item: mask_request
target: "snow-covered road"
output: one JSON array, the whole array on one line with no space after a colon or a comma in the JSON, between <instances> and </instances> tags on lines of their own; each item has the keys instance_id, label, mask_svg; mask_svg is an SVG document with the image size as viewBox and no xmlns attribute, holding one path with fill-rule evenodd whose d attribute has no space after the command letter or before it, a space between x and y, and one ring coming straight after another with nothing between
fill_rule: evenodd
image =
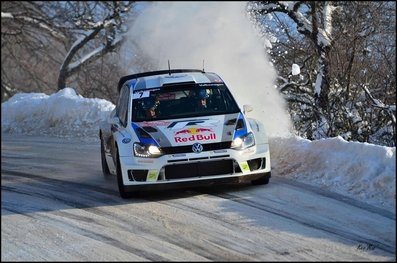
<instances>
[{"instance_id":1,"label":"snow-covered road","mask_svg":"<svg viewBox=\"0 0 397 263\"><path fill-rule=\"evenodd\" d=\"M270 261L395 261L396 221L393 213L325 190L283 178L273 176L267 186L238 185L144 193L139 197L125 200L119 197L115 177L104 177L101 172L99 140L89 141L43 137L2 134L1 181L2 192L1 225L1 260L80 261L114 261L118 260L141 261Z\"/></svg>"}]
</instances>

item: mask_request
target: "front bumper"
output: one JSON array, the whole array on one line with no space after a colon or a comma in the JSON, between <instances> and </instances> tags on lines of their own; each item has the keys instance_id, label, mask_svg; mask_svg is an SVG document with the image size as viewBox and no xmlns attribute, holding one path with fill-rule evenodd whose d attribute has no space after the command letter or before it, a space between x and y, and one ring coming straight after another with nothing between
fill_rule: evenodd
<instances>
[{"instance_id":1,"label":"front bumper","mask_svg":"<svg viewBox=\"0 0 397 263\"><path fill-rule=\"evenodd\" d=\"M226 149L218 151L209 151L198 153L174 154L164 155L158 158L140 158L128 156L121 156L120 160L123 182L126 191L175 188L180 186L184 187L222 183L236 183L244 181L251 181L264 176L270 176L270 157L268 144L261 144L241 151L230 149Z\"/></svg>"}]
</instances>

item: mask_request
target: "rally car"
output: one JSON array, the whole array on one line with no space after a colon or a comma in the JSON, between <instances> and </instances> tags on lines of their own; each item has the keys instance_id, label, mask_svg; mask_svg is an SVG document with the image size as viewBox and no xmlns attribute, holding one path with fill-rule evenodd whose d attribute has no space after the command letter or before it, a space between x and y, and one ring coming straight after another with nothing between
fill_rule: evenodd
<instances>
[{"instance_id":1,"label":"rally car","mask_svg":"<svg viewBox=\"0 0 397 263\"><path fill-rule=\"evenodd\" d=\"M220 183L239 183L247 180L255 184L267 184L271 176L269 142L263 125L258 120L247 118L245 114L253 108L245 104L242 111L224 81L215 73L194 69L174 69L140 73L122 77L118 84L119 97L115 108L107 119L100 124L99 134L101 145L102 170L105 175L114 174L117 178L120 196L125 199L135 192L158 189L164 189Z\"/></svg>"}]
</instances>

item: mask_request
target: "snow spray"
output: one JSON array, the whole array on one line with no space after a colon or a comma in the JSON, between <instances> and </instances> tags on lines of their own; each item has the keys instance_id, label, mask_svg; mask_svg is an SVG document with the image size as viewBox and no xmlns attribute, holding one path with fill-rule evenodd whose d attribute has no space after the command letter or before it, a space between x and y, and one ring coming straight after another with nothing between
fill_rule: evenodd
<instances>
[{"instance_id":1,"label":"snow spray","mask_svg":"<svg viewBox=\"0 0 397 263\"><path fill-rule=\"evenodd\" d=\"M133 50L132 44L139 47L139 52L143 52L145 57L155 62L156 67L150 70L163 70L168 68L168 59L172 69L186 68L191 69L203 69L208 72L215 72L224 80L240 105L249 104L255 108L252 112L247 113L248 117L256 118L263 122L270 136L284 137L291 133L291 123L284 100L275 87L276 72L268 60L263 41L246 15L246 2L170 2L152 2L134 19L127 35L127 39L121 51ZM123 66L135 67L130 61L123 61ZM128 75L136 72L129 72Z\"/></svg>"}]
</instances>

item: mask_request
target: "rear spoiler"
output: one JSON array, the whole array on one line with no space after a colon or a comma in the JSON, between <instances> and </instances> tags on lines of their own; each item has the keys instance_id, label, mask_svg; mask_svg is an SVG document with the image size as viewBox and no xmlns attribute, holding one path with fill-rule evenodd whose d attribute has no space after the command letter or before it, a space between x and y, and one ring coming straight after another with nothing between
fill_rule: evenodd
<instances>
[{"instance_id":1,"label":"rear spoiler","mask_svg":"<svg viewBox=\"0 0 397 263\"><path fill-rule=\"evenodd\" d=\"M157 75L167 74L167 73L171 75L173 73L193 72L197 72L206 73L202 70L194 69L173 69L171 70L164 70L147 72L139 73L125 76L121 77L118 83L118 92L120 92L122 85L127 81L132 79L136 79L142 77L152 76Z\"/></svg>"}]
</instances>

